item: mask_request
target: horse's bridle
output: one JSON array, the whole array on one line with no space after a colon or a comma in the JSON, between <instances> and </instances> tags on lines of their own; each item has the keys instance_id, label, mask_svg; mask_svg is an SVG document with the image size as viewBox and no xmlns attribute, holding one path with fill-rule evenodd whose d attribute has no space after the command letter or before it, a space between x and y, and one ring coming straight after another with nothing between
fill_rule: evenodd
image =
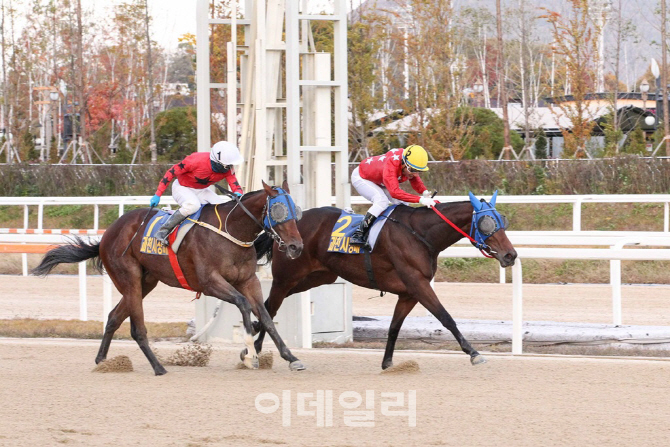
<instances>
[{"instance_id":1,"label":"horse's bridle","mask_svg":"<svg viewBox=\"0 0 670 447\"><path fill-rule=\"evenodd\" d=\"M286 250L286 244L273 227L292 219L299 220L302 214L300 207L296 206L289 194L281 188L277 187L271 187L279 193L272 197L268 195L261 216L262 222L257 219L243 204L239 196L218 185L214 185L217 189L234 200L236 204L226 218L225 226L227 231L227 225L228 219L236 207L240 206L243 211L252 219L261 230L255 235L254 240L264 231L278 244L278 249L282 252Z\"/></svg>"}]
</instances>

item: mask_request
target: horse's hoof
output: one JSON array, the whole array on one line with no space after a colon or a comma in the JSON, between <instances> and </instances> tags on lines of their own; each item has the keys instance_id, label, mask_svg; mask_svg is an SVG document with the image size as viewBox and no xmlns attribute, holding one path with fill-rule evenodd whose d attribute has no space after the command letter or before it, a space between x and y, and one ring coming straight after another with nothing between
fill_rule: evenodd
<instances>
[{"instance_id":1,"label":"horse's hoof","mask_svg":"<svg viewBox=\"0 0 670 447\"><path fill-rule=\"evenodd\" d=\"M95 361L96 365L99 364L105 360L105 358L100 357L96 357Z\"/></svg>"},{"instance_id":2,"label":"horse's hoof","mask_svg":"<svg viewBox=\"0 0 670 447\"><path fill-rule=\"evenodd\" d=\"M472 357L471 358L471 364L474 365L472 366L481 364L486 363L486 360L482 355L478 354Z\"/></svg>"},{"instance_id":3,"label":"horse's hoof","mask_svg":"<svg viewBox=\"0 0 670 447\"><path fill-rule=\"evenodd\" d=\"M389 362L383 362L382 365L382 369L385 370L393 366L393 362L391 361L387 361Z\"/></svg>"},{"instance_id":4,"label":"horse's hoof","mask_svg":"<svg viewBox=\"0 0 670 447\"><path fill-rule=\"evenodd\" d=\"M289 364L289 369L292 371L302 371L308 369L298 360L294 361Z\"/></svg>"},{"instance_id":5,"label":"horse's hoof","mask_svg":"<svg viewBox=\"0 0 670 447\"><path fill-rule=\"evenodd\" d=\"M167 374L167 370L161 367L160 369L156 369L155 371L155 375L157 376L161 376Z\"/></svg>"},{"instance_id":6,"label":"horse's hoof","mask_svg":"<svg viewBox=\"0 0 670 447\"><path fill-rule=\"evenodd\" d=\"M252 356L246 356L244 357L243 362L246 368L251 369L259 369L259 360L257 356L256 355Z\"/></svg>"},{"instance_id":7,"label":"horse's hoof","mask_svg":"<svg viewBox=\"0 0 670 447\"><path fill-rule=\"evenodd\" d=\"M246 355L247 357L248 350L249 349L245 348L240 352L240 359L243 363L245 360Z\"/></svg>"}]
</instances>

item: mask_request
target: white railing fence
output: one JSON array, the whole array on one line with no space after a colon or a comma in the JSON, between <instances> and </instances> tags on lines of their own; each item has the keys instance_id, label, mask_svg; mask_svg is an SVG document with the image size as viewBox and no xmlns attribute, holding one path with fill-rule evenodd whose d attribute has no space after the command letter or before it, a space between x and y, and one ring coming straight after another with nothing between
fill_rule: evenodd
<instances>
[{"instance_id":1,"label":"white railing fence","mask_svg":"<svg viewBox=\"0 0 670 447\"><path fill-rule=\"evenodd\" d=\"M561 203L572 204L573 208L573 216L572 231L581 231L582 216L582 204L587 203L660 203L664 204L664 213L663 232L670 232L670 194L645 194L643 195L529 195L519 195L515 196L499 195L497 199L497 204L552 204ZM468 200L468 196L436 196L435 199L441 202L448 202ZM370 204L366 199L360 196L352 196L351 201L352 205Z\"/></svg>"}]
</instances>

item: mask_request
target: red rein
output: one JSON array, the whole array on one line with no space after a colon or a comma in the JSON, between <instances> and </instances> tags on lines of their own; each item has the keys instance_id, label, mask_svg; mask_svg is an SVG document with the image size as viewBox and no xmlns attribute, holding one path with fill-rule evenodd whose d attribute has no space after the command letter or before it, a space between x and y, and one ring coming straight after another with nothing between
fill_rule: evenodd
<instances>
[{"instance_id":1,"label":"red rein","mask_svg":"<svg viewBox=\"0 0 670 447\"><path fill-rule=\"evenodd\" d=\"M440 212L438 211L436 207L431 207L432 210L448 224L457 231L476 245L477 243L473 238L463 231L447 218ZM488 254L480 248L480 252L486 257L489 258L493 258L494 256ZM439 204L440 202L435 201Z\"/></svg>"}]
</instances>

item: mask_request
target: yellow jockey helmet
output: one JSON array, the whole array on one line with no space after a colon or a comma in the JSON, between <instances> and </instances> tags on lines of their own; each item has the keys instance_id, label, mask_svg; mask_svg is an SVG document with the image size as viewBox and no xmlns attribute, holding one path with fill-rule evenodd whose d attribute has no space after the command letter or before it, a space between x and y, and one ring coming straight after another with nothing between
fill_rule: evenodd
<instances>
[{"instance_id":1,"label":"yellow jockey helmet","mask_svg":"<svg viewBox=\"0 0 670 447\"><path fill-rule=\"evenodd\" d=\"M407 167L411 170L416 171L428 171L428 167L427 165L428 159L428 155L424 148L420 146L416 145L411 145L404 149L402 157L403 161Z\"/></svg>"}]
</instances>

